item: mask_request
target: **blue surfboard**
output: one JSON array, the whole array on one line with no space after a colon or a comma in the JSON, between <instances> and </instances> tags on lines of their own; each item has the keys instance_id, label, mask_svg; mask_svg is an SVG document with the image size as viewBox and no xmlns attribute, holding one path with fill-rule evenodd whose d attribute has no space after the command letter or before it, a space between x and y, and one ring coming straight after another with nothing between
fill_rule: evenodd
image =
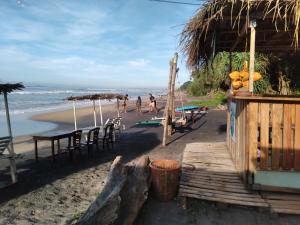
<instances>
[{"instance_id":1,"label":"blue surfboard","mask_svg":"<svg viewBox=\"0 0 300 225\"><path fill-rule=\"evenodd\" d=\"M180 112L190 110L198 109L200 107L198 106L183 106L185 107L180 107L175 109L176 112Z\"/></svg>"}]
</instances>

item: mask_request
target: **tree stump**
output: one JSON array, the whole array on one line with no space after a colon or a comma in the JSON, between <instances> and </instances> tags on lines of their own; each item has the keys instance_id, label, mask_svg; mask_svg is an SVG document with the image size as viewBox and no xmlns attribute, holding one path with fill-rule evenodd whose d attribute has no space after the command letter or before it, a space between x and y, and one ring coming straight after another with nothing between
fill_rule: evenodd
<instances>
[{"instance_id":1,"label":"tree stump","mask_svg":"<svg viewBox=\"0 0 300 225\"><path fill-rule=\"evenodd\" d=\"M75 223L78 225L108 225L112 224L117 225L132 225L139 211L146 200L148 196L148 191L151 183L149 165L150 161L148 156L143 156L140 158L127 165L123 164L121 156L117 156L111 166L106 183L102 191L80 219Z\"/></svg>"}]
</instances>

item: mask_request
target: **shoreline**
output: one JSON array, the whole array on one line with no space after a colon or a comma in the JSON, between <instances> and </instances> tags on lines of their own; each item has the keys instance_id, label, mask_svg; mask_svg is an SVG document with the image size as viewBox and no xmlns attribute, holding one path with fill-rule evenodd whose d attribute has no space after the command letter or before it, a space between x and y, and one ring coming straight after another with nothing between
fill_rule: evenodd
<instances>
[{"instance_id":1,"label":"shoreline","mask_svg":"<svg viewBox=\"0 0 300 225\"><path fill-rule=\"evenodd\" d=\"M28 120L35 122L43 122L50 123L56 126L51 129L47 129L40 132L14 136L14 140L15 152L18 154L23 154L30 158L34 153L34 144L32 138L33 135L37 134L41 134L57 130L63 130L67 131L74 130L74 122L73 109L64 109L66 110L46 112L34 115L28 117ZM89 107L84 107L76 109L77 123L78 129L85 127L95 126L94 125L93 107L91 106ZM110 103L102 105L103 123L109 118L117 117L117 108L116 103ZM135 100L129 100L128 105L128 112L135 111ZM96 105L97 125L100 125L100 120L99 107ZM43 141L41 144L42 148L49 147L50 143ZM148 106L148 102L144 100L143 107L144 111ZM126 118L126 114L122 113L123 109L124 108L120 107L120 115Z\"/></svg>"}]
</instances>

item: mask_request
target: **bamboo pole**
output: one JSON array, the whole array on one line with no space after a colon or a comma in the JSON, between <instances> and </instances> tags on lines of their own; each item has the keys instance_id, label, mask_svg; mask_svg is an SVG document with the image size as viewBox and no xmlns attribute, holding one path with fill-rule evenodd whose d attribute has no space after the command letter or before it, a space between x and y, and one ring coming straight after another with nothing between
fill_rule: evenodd
<instances>
[{"instance_id":1,"label":"bamboo pole","mask_svg":"<svg viewBox=\"0 0 300 225\"><path fill-rule=\"evenodd\" d=\"M73 109L74 123L75 130L77 130L77 123L76 112L76 108L75 101L73 101Z\"/></svg>"},{"instance_id":2,"label":"bamboo pole","mask_svg":"<svg viewBox=\"0 0 300 225\"><path fill-rule=\"evenodd\" d=\"M256 23L252 21L250 24L251 31L250 42L250 54L249 71L249 92L252 93L253 93L253 82L254 72L255 54L255 41L256 35L255 24L253 23Z\"/></svg>"},{"instance_id":3,"label":"bamboo pole","mask_svg":"<svg viewBox=\"0 0 300 225\"><path fill-rule=\"evenodd\" d=\"M103 117L102 108L101 99L99 98L98 102L99 100L99 108L100 118L101 126L103 126Z\"/></svg>"},{"instance_id":4,"label":"bamboo pole","mask_svg":"<svg viewBox=\"0 0 300 225\"><path fill-rule=\"evenodd\" d=\"M175 108L174 110L175 104L175 83L177 71L177 65L178 57L178 53L175 53L175 55L173 59L173 65L171 87L171 96L170 109L172 113L171 112L172 118L171 117L172 121L175 117ZM172 127L171 130L172 132ZM171 134L170 132L169 135Z\"/></svg>"},{"instance_id":5,"label":"bamboo pole","mask_svg":"<svg viewBox=\"0 0 300 225\"><path fill-rule=\"evenodd\" d=\"M164 115L165 119L164 120L164 128L163 137L162 146L165 147L166 145L167 138L168 132L168 128L170 113L169 106L171 93L171 87L173 66L173 59L169 61L170 68L169 75L168 90L167 101L165 106Z\"/></svg>"},{"instance_id":6,"label":"bamboo pole","mask_svg":"<svg viewBox=\"0 0 300 225\"><path fill-rule=\"evenodd\" d=\"M97 118L96 113L95 100L93 100L93 108L94 122L94 127L98 126L97 125Z\"/></svg>"},{"instance_id":7,"label":"bamboo pole","mask_svg":"<svg viewBox=\"0 0 300 225\"><path fill-rule=\"evenodd\" d=\"M117 97L117 113L118 117L120 117L120 113L119 104L119 99Z\"/></svg>"},{"instance_id":8,"label":"bamboo pole","mask_svg":"<svg viewBox=\"0 0 300 225\"><path fill-rule=\"evenodd\" d=\"M8 150L9 151L10 159L9 157L10 163L11 173L12 183L16 183L17 181L17 174L16 165L14 157L15 154L14 153L13 139L11 126L9 110L7 95L6 91L5 93L4 91L4 99L6 115L7 123L8 132L11 139L10 142Z\"/></svg>"}]
</instances>

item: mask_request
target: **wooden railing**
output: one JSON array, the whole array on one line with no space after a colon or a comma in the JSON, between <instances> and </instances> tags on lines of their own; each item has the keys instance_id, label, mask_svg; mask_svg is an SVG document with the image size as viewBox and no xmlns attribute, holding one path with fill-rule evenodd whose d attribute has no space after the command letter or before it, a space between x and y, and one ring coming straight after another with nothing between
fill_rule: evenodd
<instances>
[{"instance_id":1,"label":"wooden railing","mask_svg":"<svg viewBox=\"0 0 300 225\"><path fill-rule=\"evenodd\" d=\"M244 181L249 184L253 184L252 175L257 171L300 171L300 98L284 97L264 97L260 96L248 97L235 96L237 97L230 97L228 106L227 129L227 145L237 169L239 170Z\"/></svg>"}]
</instances>

